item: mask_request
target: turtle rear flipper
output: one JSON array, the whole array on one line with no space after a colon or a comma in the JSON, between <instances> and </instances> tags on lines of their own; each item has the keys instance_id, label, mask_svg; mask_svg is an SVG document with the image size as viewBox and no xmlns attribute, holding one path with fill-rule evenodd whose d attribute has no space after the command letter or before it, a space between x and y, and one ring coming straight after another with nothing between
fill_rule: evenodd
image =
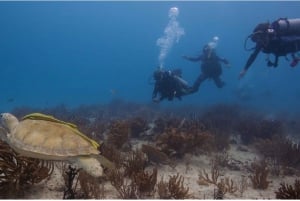
<instances>
[{"instance_id":1,"label":"turtle rear flipper","mask_svg":"<svg viewBox=\"0 0 300 201\"><path fill-rule=\"evenodd\" d=\"M95 155L95 157L101 164L104 168L110 169L114 169L116 168L114 163L112 162L102 155Z\"/></svg>"}]
</instances>

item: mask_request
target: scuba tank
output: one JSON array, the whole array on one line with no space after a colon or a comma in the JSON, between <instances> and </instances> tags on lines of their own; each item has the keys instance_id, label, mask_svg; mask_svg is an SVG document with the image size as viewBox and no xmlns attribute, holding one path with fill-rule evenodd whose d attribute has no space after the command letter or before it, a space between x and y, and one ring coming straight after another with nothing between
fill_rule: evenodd
<instances>
[{"instance_id":1,"label":"scuba tank","mask_svg":"<svg viewBox=\"0 0 300 201\"><path fill-rule=\"evenodd\" d=\"M282 35L300 35L300 18L292 19L283 18L279 18L278 20L272 23L272 27L276 32L277 34Z\"/></svg>"},{"instance_id":2,"label":"scuba tank","mask_svg":"<svg viewBox=\"0 0 300 201\"><path fill-rule=\"evenodd\" d=\"M275 21L271 24L267 22L258 24L253 31L253 33L248 36L245 40L244 45L244 49L247 50L252 50L256 47L251 48L245 47L247 46L247 42L249 38L254 42L257 43L259 42L267 46L267 44L271 38L271 37L276 36L280 36L278 37L285 36L300 36L300 18L291 19L283 18L279 18L279 19Z\"/></svg>"}]
</instances>

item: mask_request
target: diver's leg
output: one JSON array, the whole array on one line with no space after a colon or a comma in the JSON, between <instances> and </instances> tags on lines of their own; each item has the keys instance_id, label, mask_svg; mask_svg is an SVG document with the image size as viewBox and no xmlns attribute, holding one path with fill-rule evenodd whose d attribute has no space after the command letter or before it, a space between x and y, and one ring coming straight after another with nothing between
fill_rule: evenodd
<instances>
[{"instance_id":1,"label":"diver's leg","mask_svg":"<svg viewBox=\"0 0 300 201\"><path fill-rule=\"evenodd\" d=\"M215 83L215 84L218 88L222 88L225 84L226 83L222 81L219 76L215 76L217 77L213 77L213 79Z\"/></svg>"},{"instance_id":2,"label":"diver's leg","mask_svg":"<svg viewBox=\"0 0 300 201\"><path fill-rule=\"evenodd\" d=\"M159 102L165 99L167 97L163 95L161 95L160 99L159 97Z\"/></svg>"},{"instance_id":3,"label":"diver's leg","mask_svg":"<svg viewBox=\"0 0 300 201\"><path fill-rule=\"evenodd\" d=\"M192 89L192 87L188 85L188 83L184 80L182 78L176 77L177 84L176 85L176 92L178 92L178 94L175 94L176 97L180 99L181 99L181 96L187 95L191 93Z\"/></svg>"},{"instance_id":4,"label":"diver's leg","mask_svg":"<svg viewBox=\"0 0 300 201\"><path fill-rule=\"evenodd\" d=\"M202 82L208 78L205 74L200 74L200 75L196 80L193 85L191 91L190 89L190 93L194 93L198 91L200 86Z\"/></svg>"},{"instance_id":5,"label":"diver's leg","mask_svg":"<svg viewBox=\"0 0 300 201\"><path fill-rule=\"evenodd\" d=\"M279 66L278 65L278 56L276 54L275 59L275 61L273 65L275 67Z\"/></svg>"},{"instance_id":6,"label":"diver's leg","mask_svg":"<svg viewBox=\"0 0 300 201\"><path fill-rule=\"evenodd\" d=\"M278 66L278 60L279 56L275 55L275 60L273 63L268 57L267 60L267 66L270 67L274 67L274 68Z\"/></svg>"},{"instance_id":7,"label":"diver's leg","mask_svg":"<svg viewBox=\"0 0 300 201\"><path fill-rule=\"evenodd\" d=\"M293 60L290 64L291 67L295 67L298 63L300 60L300 58L295 55L295 53L292 53L291 55Z\"/></svg>"}]
</instances>

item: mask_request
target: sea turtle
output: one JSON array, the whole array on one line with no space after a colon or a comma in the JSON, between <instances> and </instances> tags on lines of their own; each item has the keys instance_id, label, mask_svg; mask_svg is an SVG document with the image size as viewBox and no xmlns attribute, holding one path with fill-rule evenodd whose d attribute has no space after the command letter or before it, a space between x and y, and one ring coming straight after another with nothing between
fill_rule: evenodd
<instances>
[{"instance_id":1,"label":"sea turtle","mask_svg":"<svg viewBox=\"0 0 300 201\"><path fill-rule=\"evenodd\" d=\"M13 150L23 156L47 160L65 160L77 165L78 167L83 169L92 176L97 177L102 176L103 172L101 165L108 166L112 165L108 160L101 156L98 148L100 145L80 132L75 125L55 119L54 117L38 113L31 114L24 117L20 121L13 115L9 113L2 113L0 116L2 126L0 134L1 139L9 144Z\"/></svg>"}]
</instances>

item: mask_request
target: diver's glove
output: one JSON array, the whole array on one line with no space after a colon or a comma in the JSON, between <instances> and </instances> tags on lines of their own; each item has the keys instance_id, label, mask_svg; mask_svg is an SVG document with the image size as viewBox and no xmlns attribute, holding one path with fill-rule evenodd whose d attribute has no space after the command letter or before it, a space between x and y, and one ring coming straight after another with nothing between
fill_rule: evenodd
<instances>
[{"instance_id":1,"label":"diver's glove","mask_svg":"<svg viewBox=\"0 0 300 201\"><path fill-rule=\"evenodd\" d=\"M244 69L240 72L239 77L239 79L243 78L245 76L246 72L246 70Z\"/></svg>"}]
</instances>

